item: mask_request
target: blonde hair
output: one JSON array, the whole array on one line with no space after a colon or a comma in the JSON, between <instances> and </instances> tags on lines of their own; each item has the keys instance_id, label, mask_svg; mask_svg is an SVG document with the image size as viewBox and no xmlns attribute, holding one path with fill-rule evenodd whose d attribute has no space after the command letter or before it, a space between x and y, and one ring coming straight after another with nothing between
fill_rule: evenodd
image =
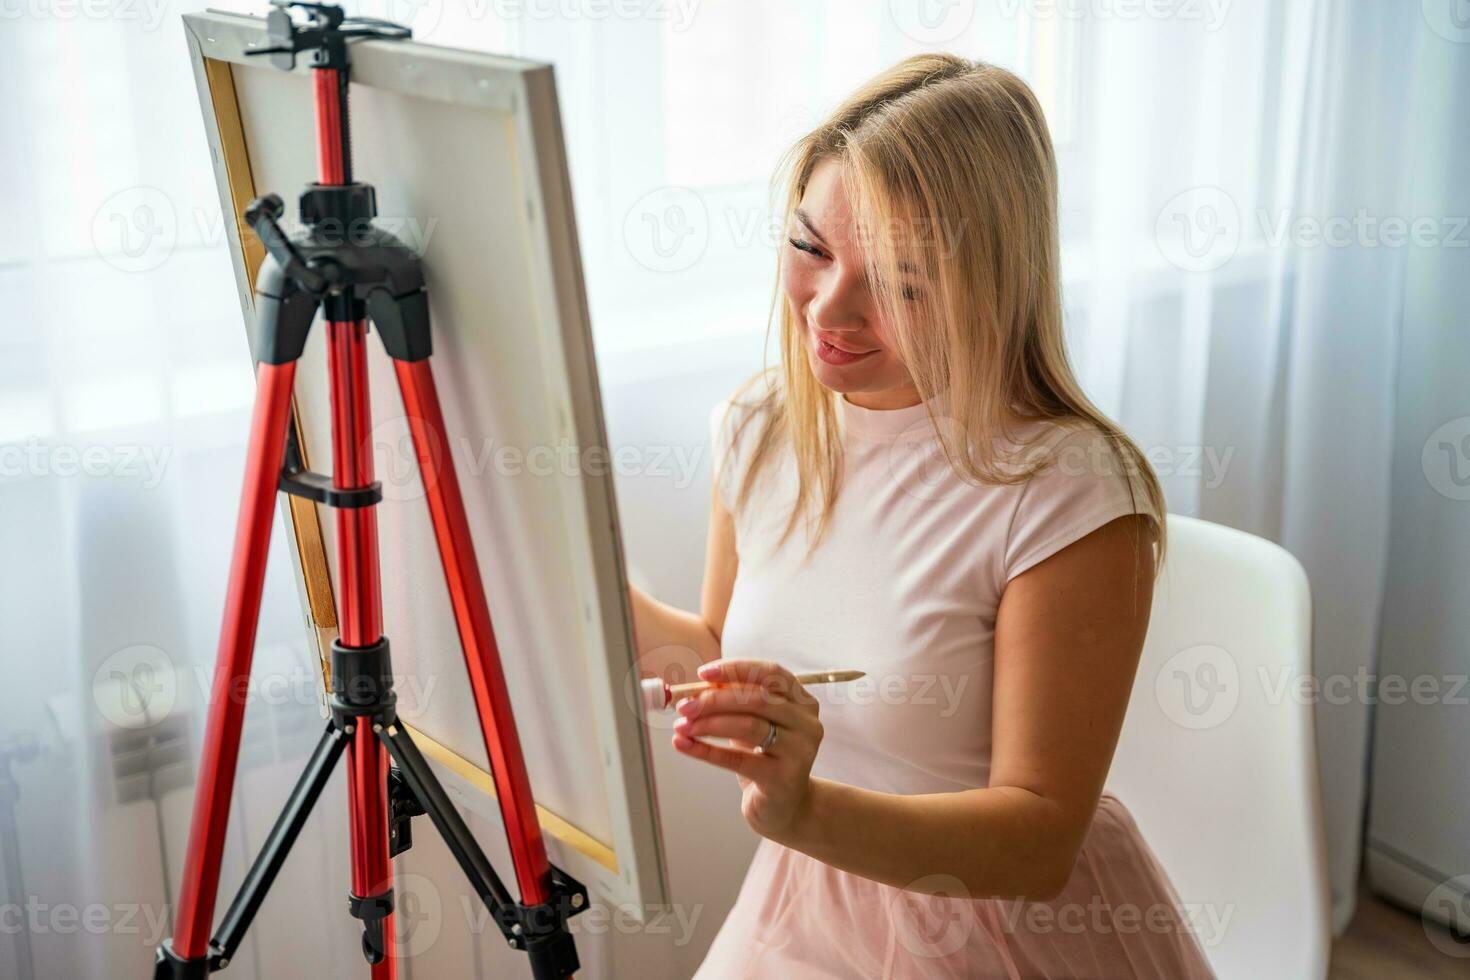
<instances>
[{"instance_id":1,"label":"blonde hair","mask_svg":"<svg viewBox=\"0 0 1470 980\"><path fill-rule=\"evenodd\" d=\"M1136 504L1140 492L1156 519L1156 556L1163 559L1165 505L1160 485L1141 451L1082 393L1066 355L1062 321L1055 157L1042 111L1028 85L1007 70L942 53L909 57L857 89L828 119L788 150L773 186L785 188L784 217L789 224L819 160L832 158L844 166L878 311L893 328L895 348L923 398L956 424L934 425L948 463L968 482L999 484L1022 483L1047 463L1045 458L1017 466L1023 452L1002 452L1001 442L1017 445L1018 426L1042 420L1100 430L1118 456ZM782 540L820 502L813 546L823 533L840 488L842 468L837 395L818 381L807 362L800 326L778 282L772 310L779 304L781 366L757 373L731 401L750 408L738 426L762 419L735 501L741 507L778 446L789 440L797 463L797 497ZM900 296L903 267L914 267L924 285L918 296Z\"/></svg>"}]
</instances>

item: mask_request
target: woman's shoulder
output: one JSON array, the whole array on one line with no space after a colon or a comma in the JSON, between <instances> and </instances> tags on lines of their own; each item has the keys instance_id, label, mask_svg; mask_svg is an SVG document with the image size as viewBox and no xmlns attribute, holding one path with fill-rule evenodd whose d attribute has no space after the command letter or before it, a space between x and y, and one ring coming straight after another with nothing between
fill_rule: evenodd
<instances>
[{"instance_id":1,"label":"woman's shoulder","mask_svg":"<svg viewBox=\"0 0 1470 980\"><path fill-rule=\"evenodd\" d=\"M780 383L778 373L767 369L749 380L712 407L709 419L713 477L726 508L733 511L736 489L742 482L746 460L750 457L770 417L780 406Z\"/></svg>"},{"instance_id":2,"label":"woman's shoulder","mask_svg":"<svg viewBox=\"0 0 1470 980\"><path fill-rule=\"evenodd\" d=\"M748 413L767 411L780 404L783 397L785 384L780 370L774 367L768 367L741 382L736 388L718 402L719 405Z\"/></svg>"},{"instance_id":3,"label":"woman's shoulder","mask_svg":"<svg viewBox=\"0 0 1470 980\"><path fill-rule=\"evenodd\" d=\"M759 425L751 425L766 419L779 408L781 396L781 383L779 372L767 369L744 382L728 395L716 402L712 408L709 419L713 444L718 448L727 449L737 444Z\"/></svg>"},{"instance_id":4,"label":"woman's shoulder","mask_svg":"<svg viewBox=\"0 0 1470 980\"><path fill-rule=\"evenodd\" d=\"M1087 533L1116 518L1136 513L1158 520L1141 469L1147 465L1120 432L1093 421L1080 419L1049 419L1027 425L1020 456L1029 475L1019 486L1008 537L1007 578L1012 577Z\"/></svg>"},{"instance_id":5,"label":"woman's shoulder","mask_svg":"<svg viewBox=\"0 0 1470 980\"><path fill-rule=\"evenodd\" d=\"M1031 479L1043 478L1048 474L1078 477L1087 476L1108 479L1122 475L1135 465L1125 447L1125 438L1117 431L1088 418L1070 417L1034 420L1022 423L1018 428L1018 437L1014 440L1026 472L1031 473Z\"/></svg>"}]
</instances>

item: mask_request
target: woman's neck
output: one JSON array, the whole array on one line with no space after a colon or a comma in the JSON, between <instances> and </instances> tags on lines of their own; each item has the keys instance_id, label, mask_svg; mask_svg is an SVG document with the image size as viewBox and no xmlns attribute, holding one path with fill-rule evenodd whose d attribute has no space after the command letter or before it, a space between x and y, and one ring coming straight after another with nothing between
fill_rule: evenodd
<instances>
[{"instance_id":1,"label":"woman's neck","mask_svg":"<svg viewBox=\"0 0 1470 980\"><path fill-rule=\"evenodd\" d=\"M922 400L916 387L908 386L903 388L889 389L873 392L855 392L850 394L844 393L841 397L860 408L880 411L907 408L920 404Z\"/></svg>"}]
</instances>

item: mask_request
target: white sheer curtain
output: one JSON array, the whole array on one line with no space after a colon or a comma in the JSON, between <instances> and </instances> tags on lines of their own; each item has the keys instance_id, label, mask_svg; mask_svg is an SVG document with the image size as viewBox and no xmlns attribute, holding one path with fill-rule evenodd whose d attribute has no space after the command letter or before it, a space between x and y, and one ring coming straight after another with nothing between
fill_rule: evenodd
<instances>
[{"instance_id":1,"label":"white sheer curtain","mask_svg":"<svg viewBox=\"0 0 1470 980\"><path fill-rule=\"evenodd\" d=\"M1336 928L1351 917L1360 854L1372 688L1361 683L1374 672L1386 558L1396 359L1407 261L1414 248L1464 249L1470 241L1443 201L1409 193L1411 154L1451 132L1448 95L1422 67L1426 46L1465 51L1449 22L1386 5L1300 4L1233 9L1216 32L1191 31L1174 22L1096 24L1092 103L1082 102L1101 134L1083 168L1096 205L1068 270L1083 280L1072 294L1077 360L1088 388L1152 454L1165 480L1172 509L1247 530L1282 543L1304 563L1314 588L1315 677L1303 679L1316 708ZM1240 677L1237 684L1278 684L1281 679Z\"/></svg>"},{"instance_id":2,"label":"white sheer curtain","mask_svg":"<svg viewBox=\"0 0 1470 980\"><path fill-rule=\"evenodd\" d=\"M252 376L177 6L121 4L10 6L0 32L0 98L7 131L0 148L0 297L6 311L0 341L0 766L15 775L17 797L0 801L16 817L19 866L1 868L0 977L150 977L152 947L172 932L171 907L177 890L240 483ZM280 532L273 547L224 868L224 890L234 890L319 732L313 664ZM338 909L347 877L345 795L338 776L281 886L261 910L266 919L236 960L245 976L322 975L360 955L345 915L303 930L293 899Z\"/></svg>"},{"instance_id":3,"label":"white sheer curtain","mask_svg":"<svg viewBox=\"0 0 1470 980\"><path fill-rule=\"evenodd\" d=\"M1349 676L1373 663L1386 531L1392 378L1405 255L1385 220L1430 216L1445 248L1458 232L1433 203L1405 195L1408 119L1422 143L1451 126L1415 55L1466 39L1435 4L1219 3L832 1L377 0L348 7L411 22L425 40L555 61L613 441L702 447L708 406L759 363L779 231L771 225L766 186L779 151L858 82L910 52L937 47L1014 67L1039 90L1052 122L1062 168L1065 291L1074 353L1089 392L1152 454L1174 508L1280 540L1306 563L1316 593L1318 677ZM154 649L195 688L211 662L251 377L178 15L195 5L97 5L28 5L0 31L0 92L8 137L0 143L0 300L8 314L0 339L0 639L7 678L0 697L0 747L39 743L42 756L17 753L26 894L45 902L163 905L179 868L129 843L184 801L197 748L197 716L128 743L93 692L94 680L159 666ZM1368 706L1360 698L1318 709L1338 923L1350 912L1359 848ZM670 527L698 542L707 496L645 479L619 488L631 555L675 601L694 602L699 555L669 553ZM103 975L120 945L150 945L116 930L86 944L52 928L31 939L38 975ZM284 675L308 663L285 559L275 561L261 640ZM313 736L310 705L254 711L263 759L290 761ZM316 874L333 908L344 867ZM350 930L335 937L353 970Z\"/></svg>"}]
</instances>

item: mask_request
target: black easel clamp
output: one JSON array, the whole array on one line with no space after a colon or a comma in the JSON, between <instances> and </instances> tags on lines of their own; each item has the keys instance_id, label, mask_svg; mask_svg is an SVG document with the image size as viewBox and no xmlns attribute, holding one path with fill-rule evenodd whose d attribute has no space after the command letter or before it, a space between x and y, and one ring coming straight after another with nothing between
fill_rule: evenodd
<instances>
[{"instance_id":1,"label":"black easel clamp","mask_svg":"<svg viewBox=\"0 0 1470 980\"><path fill-rule=\"evenodd\" d=\"M311 52L313 67L340 69L347 67L346 45L350 40L366 38L393 40L406 39L412 35L409 28L371 17L347 17L341 8L332 4L308 2L301 0L270 0L276 8L267 16L267 33L272 43L272 47L250 50L244 53L251 56L268 55L273 66L286 71L294 70L297 53ZM305 23L297 23L289 13L293 7L305 16Z\"/></svg>"},{"instance_id":2,"label":"black easel clamp","mask_svg":"<svg viewBox=\"0 0 1470 980\"><path fill-rule=\"evenodd\" d=\"M396 766L389 770L388 783L389 809L389 859L393 858L410 849L413 844L411 818L425 815L427 811L412 790L402 772Z\"/></svg>"},{"instance_id":3,"label":"black easel clamp","mask_svg":"<svg viewBox=\"0 0 1470 980\"><path fill-rule=\"evenodd\" d=\"M375 966L386 958L384 921L394 910L394 892L390 889L380 895L363 897L349 895L349 914L363 922L362 948L366 960Z\"/></svg>"},{"instance_id":4,"label":"black easel clamp","mask_svg":"<svg viewBox=\"0 0 1470 980\"><path fill-rule=\"evenodd\" d=\"M348 647L338 640L333 642L331 650L331 689L328 700L329 709L336 724L345 732L351 732L351 727L364 720L376 729L385 728L396 721L396 699L390 656L390 645L387 637L381 637L374 645L363 647Z\"/></svg>"},{"instance_id":5,"label":"black easel clamp","mask_svg":"<svg viewBox=\"0 0 1470 980\"><path fill-rule=\"evenodd\" d=\"M212 971L222 968L226 961L221 959L217 949L211 947L210 954L207 959L189 960L182 959L173 949L172 940L168 940L159 946L156 954L154 980L205 980Z\"/></svg>"},{"instance_id":6,"label":"black easel clamp","mask_svg":"<svg viewBox=\"0 0 1470 980\"><path fill-rule=\"evenodd\" d=\"M335 222L343 237L377 216L375 190L373 186L362 183L343 185L311 184L300 196L298 205L300 220L305 226L316 226Z\"/></svg>"},{"instance_id":7,"label":"black easel clamp","mask_svg":"<svg viewBox=\"0 0 1470 980\"><path fill-rule=\"evenodd\" d=\"M539 905L527 906L519 903L503 906L494 911L497 921L511 948L529 952L538 968L551 966L550 976L565 976L576 970L578 962L571 934L566 929L567 920L588 908L588 894L585 886L552 864L550 888L547 901Z\"/></svg>"},{"instance_id":8,"label":"black easel clamp","mask_svg":"<svg viewBox=\"0 0 1470 980\"><path fill-rule=\"evenodd\" d=\"M279 489L286 493L337 508L352 509L372 506L382 501L383 497L380 480L358 488L340 488L335 486L330 477L310 471L282 471L279 482Z\"/></svg>"}]
</instances>

